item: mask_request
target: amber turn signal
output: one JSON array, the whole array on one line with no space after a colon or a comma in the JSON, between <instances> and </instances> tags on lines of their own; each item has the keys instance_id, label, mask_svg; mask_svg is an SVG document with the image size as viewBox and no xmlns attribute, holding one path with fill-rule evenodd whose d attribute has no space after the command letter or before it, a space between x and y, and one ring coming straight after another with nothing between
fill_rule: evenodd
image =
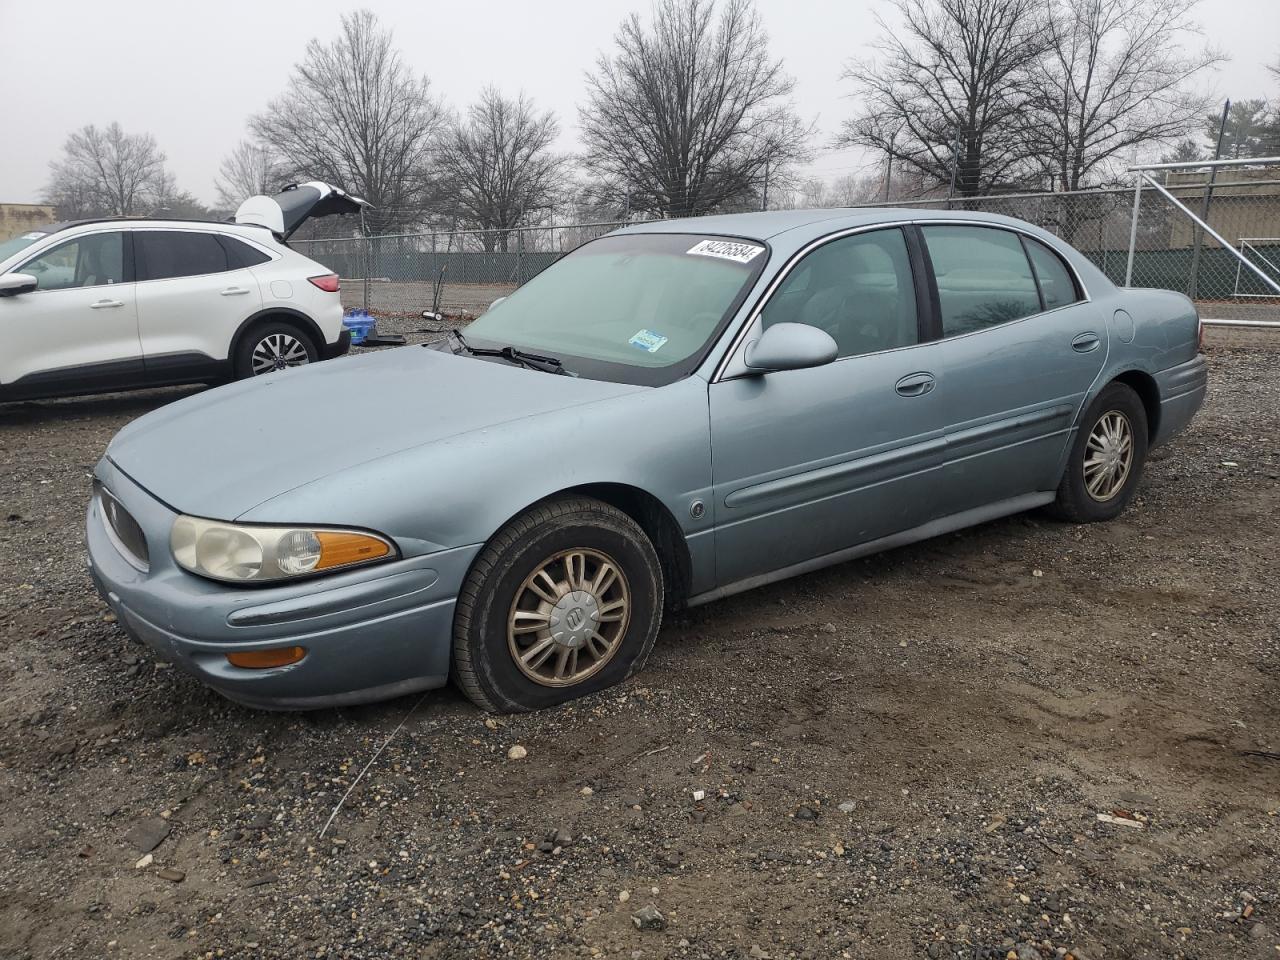
<instances>
[{"instance_id":1,"label":"amber turn signal","mask_svg":"<svg viewBox=\"0 0 1280 960\"><path fill-rule=\"evenodd\" d=\"M390 546L383 540L373 537L352 533L333 531L314 534L321 544L320 558L313 569L321 570L364 562L386 556L390 551Z\"/></svg>"},{"instance_id":2,"label":"amber turn signal","mask_svg":"<svg viewBox=\"0 0 1280 960\"><path fill-rule=\"evenodd\" d=\"M299 646L290 646L279 648L228 653L225 655L228 662L234 666L247 669L262 669L285 666L298 662L304 658L307 652L306 648Z\"/></svg>"}]
</instances>

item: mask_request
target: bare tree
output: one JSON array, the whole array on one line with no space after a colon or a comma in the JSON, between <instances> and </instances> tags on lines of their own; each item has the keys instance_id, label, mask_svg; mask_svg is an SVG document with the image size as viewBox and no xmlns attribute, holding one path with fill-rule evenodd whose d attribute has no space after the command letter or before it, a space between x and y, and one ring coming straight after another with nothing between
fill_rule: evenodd
<instances>
[{"instance_id":1,"label":"bare tree","mask_svg":"<svg viewBox=\"0 0 1280 960\"><path fill-rule=\"evenodd\" d=\"M598 193L627 208L662 216L689 216L764 200L770 181L786 166L804 158L810 127L798 118L790 99L794 82L769 53L767 36L750 0L656 0L648 28L635 13L623 21L615 37L616 51L599 56L595 72L587 75L588 99L579 112L587 169L603 187Z\"/></svg>"},{"instance_id":2,"label":"bare tree","mask_svg":"<svg viewBox=\"0 0 1280 960\"><path fill-rule=\"evenodd\" d=\"M253 196L278 192L289 180L288 168L269 146L242 139L221 162L215 184L219 207L233 210L246 199Z\"/></svg>"},{"instance_id":3,"label":"bare tree","mask_svg":"<svg viewBox=\"0 0 1280 960\"><path fill-rule=\"evenodd\" d=\"M407 67L393 46L391 32L380 28L376 15L365 9L343 16L340 36L330 44L310 40L303 62L297 65L287 91L249 122L254 137L277 153L299 176L329 182L367 200L375 207L368 215L368 227L375 232L387 232L418 221L427 205L431 189L425 164L444 115L441 105L431 96L429 81Z\"/></svg>"},{"instance_id":4,"label":"bare tree","mask_svg":"<svg viewBox=\"0 0 1280 960\"><path fill-rule=\"evenodd\" d=\"M881 24L884 36L877 45L879 59L848 63L844 76L855 84L861 110L844 125L838 143L874 150L930 183L949 186L954 178L955 193L969 196L1024 182L1028 169L1028 150L1021 132L1030 92L1031 73L1045 46L1043 0L893 0L902 26Z\"/></svg>"},{"instance_id":5,"label":"bare tree","mask_svg":"<svg viewBox=\"0 0 1280 960\"><path fill-rule=\"evenodd\" d=\"M516 99L505 97L494 88L486 88L464 118L455 120L442 138L436 156L443 211L455 217L459 222L486 231L485 248L507 250L509 231L533 214L551 208L566 186L566 159L551 150L560 129L552 112L539 112L523 93Z\"/></svg>"},{"instance_id":6,"label":"bare tree","mask_svg":"<svg viewBox=\"0 0 1280 960\"><path fill-rule=\"evenodd\" d=\"M90 124L70 134L64 145L62 158L51 163L51 178L44 191L46 201L57 206L61 215L67 217L108 216L135 216L147 211L165 183L164 157L151 134L126 134L117 122L102 128Z\"/></svg>"},{"instance_id":7,"label":"bare tree","mask_svg":"<svg viewBox=\"0 0 1280 960\"><path fill-rule=\"evenodd\" d=\"M860 176L853 173L829 180L813 177L805 179L787 190L771 196L771 209L791 209L853 207L874 202L879 199L882 188L882 178L877 176Z\"/></svg>"},{"instance_id":8,"label":"bare tree","mask_svg":"<svg viewBox=\"0 0 1280 960\"><path fill-rule=\"evenodd\" d=\"M167 219L190 220L208 220L214 218L214 212L191 193L179 188L175 177L167 172L162 172L155 183L154 192L145 208L139 212L146 216Z\"/></svg>"},{"instance_id":9,"label":"bare tree","mask_svg":"<svg viewBox=\"0 0 1280 960\"><path fill-rule=\"evenodd\" d=\"M1074 190L1111 179L1106 175L1112 162L1138 148L1175 142L1200 128L1208 97L1190 87L1193 81L1222 58L1209 51L1185 53L1181 40L1198 32L1189 15L1198 0L1051 0L1051 15L1047 21L1048 52L1037 64L1029 143L1058 190Z\"/></svg>"}]
</instances>

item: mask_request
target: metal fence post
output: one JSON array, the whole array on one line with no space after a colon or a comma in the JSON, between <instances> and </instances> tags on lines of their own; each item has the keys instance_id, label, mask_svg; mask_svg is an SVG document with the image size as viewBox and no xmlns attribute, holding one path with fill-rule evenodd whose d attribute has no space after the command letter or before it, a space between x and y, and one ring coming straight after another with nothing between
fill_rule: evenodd
<instances>
[{"instance_id":1,"label":"metal fence post","mask_svg":"<svg viewBox=\"0 0 1280 960\"><path fill-rule=\"evenodd\" d=\"M364 242L364 249L363 292L363 309L367 314L370 304L370 276L372 268L372 249L373 237L366 235Z\"/></svg>"},{"instance_id":2,"label":"metal fence post","mask_svg":"<svg viewBox=\"0 0 1280 960\"><path fill-rule=\"evenodd\" d=\"M521 276L523 244L524 236L523 230L516 229L516 236L515 263L515 280L517 287L522 283Z\"/></svg>"},{"instance_id":3,"label":"metal fence post","mask_svg":"<svg viewBox=\"0 0 1280 960\"><path fill-rule=\"evenodd\" d=\"M1203 243L1203 232L1197 227L1194 234L1194 241L1187 295L1193 299L1197 297L1199 268ZM1213 189L1217 176L1218 166L1211 166L1204 189L1200 215L1201 221L1208 222ZM1227 99L1224 105L1213 159L1215 162L1221 159L1222 146L1229 114L1231 100Z\"/></svg>"},{"instance_id":4,"label":"metal fence post","mask_svg":"<svg viewBox=\"0 0 1280 960\"><path fill-rule=\"evenodd\" d=\"M1135 173L1135 186L1127 261L1124 287L1132 286L1132 278L1135 254L1143 179L1142 173Z\"/></svg>"}]
</instances>

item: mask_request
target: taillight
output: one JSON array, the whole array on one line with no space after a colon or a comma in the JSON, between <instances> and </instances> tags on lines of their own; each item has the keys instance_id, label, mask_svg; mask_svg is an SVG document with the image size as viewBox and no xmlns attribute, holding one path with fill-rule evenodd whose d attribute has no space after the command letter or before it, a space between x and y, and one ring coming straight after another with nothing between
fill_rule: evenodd
<instances>
[{"instance_id":1,"label":"taillight","mask_svg":"<svg viewBox=\"0 0 1280 960\"><path fill-rule=\"evenodd\" d=\"M1203 319L1198 318L1197 347L1197 353L1204 353L1204 340L1205 328Z\"/></svg>"},{"instance_id":2,"label":"taillight","mask_svg":"<svg viewBox=\"0 0 1280 960\"><path fill-rule=\"evenodd\" d=\"M340 291L340 280L338 275L334 274L328 274L308 278L310 283L325 292L336 293Z\"/></svg>"}]
</instances>

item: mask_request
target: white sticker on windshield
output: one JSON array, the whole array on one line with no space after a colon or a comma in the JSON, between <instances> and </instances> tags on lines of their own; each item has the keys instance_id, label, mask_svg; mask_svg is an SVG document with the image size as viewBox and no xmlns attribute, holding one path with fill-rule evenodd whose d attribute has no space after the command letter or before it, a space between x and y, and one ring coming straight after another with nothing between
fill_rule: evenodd
<instances>
[{"instance_id":1,"label":"white sticker on windshield","mask_svg":"<svg viewBox=\"0 0 1280 960\"><path fill-rule=\"evenodd\" d=\"M32 232L24 235L19 239L31 241L39 239L47 234L39 232Z\"/></svg>"},{"instance_id":2,"label":"white sticker on windshield","mask_svg":"<svg viewBox=\"0 0 1280 960\"><path fill-rule=\"evenodd\" d=\"M687 251L687 254L707 256L730 260L740 263L748 263L763 251L764 247L758 245L736 241L722 240L703 240Z\"/></svg>"},{"instance_id":3,"label":"white sticker on windshield","mask_svg":"<svg viewBox=\"0 0 1280 960\"><path fill-rule=\"evenodd\" d=\"M666 343L669 338L643 328L631 337L628 343L653 354Z\"/></svg>"}]
</instances>

